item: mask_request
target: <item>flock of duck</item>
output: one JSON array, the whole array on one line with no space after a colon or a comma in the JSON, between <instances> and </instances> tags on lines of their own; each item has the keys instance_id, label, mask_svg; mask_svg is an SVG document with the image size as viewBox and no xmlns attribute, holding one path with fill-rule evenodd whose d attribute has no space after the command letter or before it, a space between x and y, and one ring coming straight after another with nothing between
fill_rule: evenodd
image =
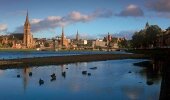
<instances>
[{"instance_id":1,"label":"flock of duck","mask_svg":"<svg viewBox=\"0 0 170 100\"><path fill-rule=\"evenodd\" d=\"M54 73L50 75L51 79L50 81L52 81L56 80L56 76L55 73ZM90 73L86 71L82 71L82 75L86 75L91 76L91 73ZM39 85L43 85L44 84L44 80L40 78L39 81ZM62 75L65 79L66 75L66 72L64 72L66 71L62 72ZM88 69L94 70L98 68L96 67L93 67L91 68ZM32 72L30 72L27 74L31 77L32 76ZM22 77L18 74L17 77L18 78ZM66 69L68 69L67 67Z\"/></svg>"}]
</instances>

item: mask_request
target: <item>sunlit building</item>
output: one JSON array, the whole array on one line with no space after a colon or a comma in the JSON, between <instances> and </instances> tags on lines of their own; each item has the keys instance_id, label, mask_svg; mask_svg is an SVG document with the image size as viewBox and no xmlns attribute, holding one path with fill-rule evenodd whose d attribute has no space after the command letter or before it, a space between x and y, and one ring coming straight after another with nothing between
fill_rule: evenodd
<instances>
[{"instance_id":1,"label":"sunlit building","mask_svg":"<svg viewBox=\"0 0 170 100\"><path fill-rule=\"evenodd\" d=\"M33 48L34 47L34 43L33 36L31 32L31 26L29 21L28 12L27 13L26 20L24 26L24 32L23 43L26 48Z\"/></svg>"}]
</instances>

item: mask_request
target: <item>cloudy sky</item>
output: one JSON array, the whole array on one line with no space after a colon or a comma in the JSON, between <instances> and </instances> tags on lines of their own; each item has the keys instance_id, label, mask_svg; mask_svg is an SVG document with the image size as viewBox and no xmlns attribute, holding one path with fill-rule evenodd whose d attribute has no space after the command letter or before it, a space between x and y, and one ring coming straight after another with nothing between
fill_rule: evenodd
<instances>
[{"instance_id":1,"label":"cloudy sky","mask_svg":"<svg viewBox=\"0 0 170 100\"><path fill-rule=\"evenodd\" d=\"M61 26L64 26L65 30L66 37L72 37L76 35L77 29L83 38L99 38L105 35L109 32L115 36L119 36L130 37L132 32L142 29L147 21L151 24L155 24L159 25L163 30L170 26L170 0L0 0L0 34L5 34L13 32L23 32L23 26L27 10L29 11L29 17L31 24L34 37L49 38L61 35Z\"/></svg>"}]
</instances>

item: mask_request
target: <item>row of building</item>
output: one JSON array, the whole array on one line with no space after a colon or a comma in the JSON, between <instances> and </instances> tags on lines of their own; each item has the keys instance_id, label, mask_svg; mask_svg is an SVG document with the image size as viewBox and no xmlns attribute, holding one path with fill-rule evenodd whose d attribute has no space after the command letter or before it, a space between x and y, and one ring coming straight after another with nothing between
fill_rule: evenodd
<instances>
[{"instance_id":1,"label":"row of building","mask_svg":"<svg viewBox=\"0 0 170 100\"><path fill-rule=\"evenodd\" d=\"M116 38L117 40L113 42L112 40L112 36L108 34L104 39L90 40L80 39L78 31L75 37L75 39L67 39L64 32L64 28L62 26L62 31L61 36L50 39L42 38L33 38L33 36L31 32L31 25L29 21L28 12L27 13L26 18L24 26L24 33L13 33L8 35L4 35L0 36L0 48L6 48L23 49L36 49L40 50L47 49L91 49L108 48L119 48L118 46L118 42L121 42L119 41L124 40L124 38Z\"/></svg>"}]
</instances>

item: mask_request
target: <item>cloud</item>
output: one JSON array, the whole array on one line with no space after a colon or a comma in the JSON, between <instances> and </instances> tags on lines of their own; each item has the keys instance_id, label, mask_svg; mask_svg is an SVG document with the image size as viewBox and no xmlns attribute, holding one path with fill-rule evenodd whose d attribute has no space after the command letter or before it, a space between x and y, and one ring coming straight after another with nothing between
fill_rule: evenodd
<instances>
[{"instance_id":1,"label":"cloud","mask_svg":"<svg viewBox=\"0 0 170 100\"><path fill-rule=\"evenodd\" d=\"M0 24L0 32L2 32L7 31L8 27L7 24Z\"/></svg>"},{"instance_id":2,"label":"cloud","mask_svg":"<svg viewBox=\"0 0 170 100\"><path fill-rule=\"evenodd\" d=\"M144 13L140 7L136 5L131 4L129 5L123 10L118 14L115 15L117 16L126 17L130 16L128 17L139 17L144 16Z\"/></svg>"},{"instance_id":3,"label":"cloud","mask_svg":"<svg viewBox=\"0 0 170 100\"><path fill-rule=\"evenodd\" d=\"M128 30L126 31L122 31L118 33L114 34L111 34L115 37L118 37L125 38L129 40L132 39L133 34L137 31L135 30Z\"/></svg>"},{"instance_id":4,"label":"cloud","mask_svg":"<svg viewBox=\"0 0 170 100\"><path fill-rule=\"evenodd\" d=\"M61 17L62 16L48 16L47 18L41 19L33 19L30 21L31 25L31 28L32 32L47 31L45 30L53 29L59 27L68 25L76 23L81 22L85 23L86 22L92 21L98 18L107 18L113 16L112 11L105 9L99 9L101 10L97 10L89 14L84 14L80 12L76 11L73 11L65 16ZM23 32L23 26L20 26L16 28L15 32Z\"/></svg>"},{"instance_id":5,"label":"cloud","mask_svg":"<svg viewBox=\"0 0 170 100\"><path fill-rule=\"evenodd\" d=\"M155 11L160 12L170 12L170 0L154 0L150 2L149 2L147 6L149 8Z\"/></svg>"},{"instance_id":6,"label":"cloud","mask_svg":"<svg viewBox=\"0 0 170 100\"><path fill-rule=\"evenodd\" d=\"M156 14L158 17L167 18L169 19L170 17L170 13L164 12L159 12Z\"/></svg>"}]
</instances>

